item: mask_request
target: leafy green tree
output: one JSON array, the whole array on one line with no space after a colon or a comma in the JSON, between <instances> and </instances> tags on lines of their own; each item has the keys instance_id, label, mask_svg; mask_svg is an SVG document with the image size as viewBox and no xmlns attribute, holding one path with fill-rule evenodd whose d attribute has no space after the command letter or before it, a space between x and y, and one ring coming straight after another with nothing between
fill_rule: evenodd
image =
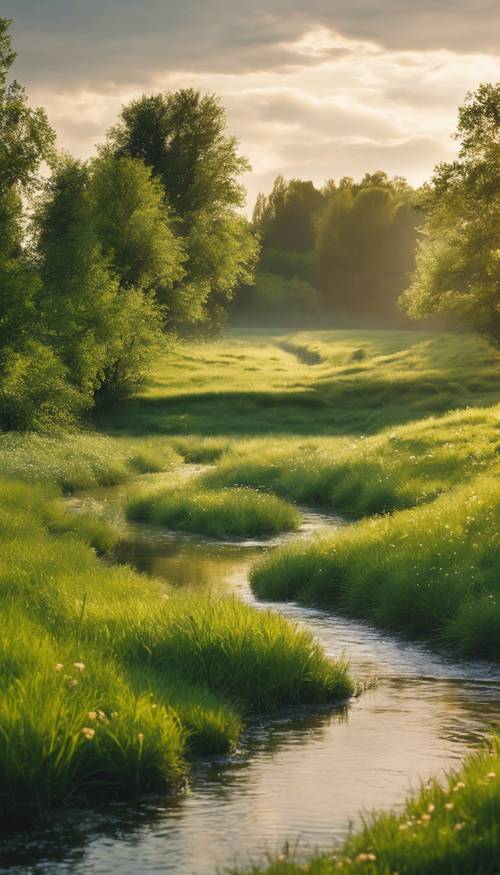
<instances>
[{"instance_id":1,"label":"leafy green tree","mask_svg":"<svg viewBox=\"0 0 500 875\"><path fill-rule=\"evenodd\" d=\"M23 201L39 181L38 173L41 162L52 160L55 136L42 109L31 109L24 90L16 81L8 82L9 71L15 58L11 45L8 20L0 18L0 428L25 428L46 425L48 420L65 420L80 407L78 395L73 392L66 379L66 369L54 353L37 338L40 322L35 303L40 287L39 278L23 247L24 217Z\"/></svg>"},{"instance_id":2,"label":"leafy green tree","mask_svg":"<svg viewBox=\"0 0 500 875\"><path fill-rule=\"evenodd\" d=\"M105 152L92 163L89 183L93 214L94 227L104 255L108 256L113 269L118 274L122 288L133 288L155 292L158 297L165 294L183 275L182 263L184 259L182 243L176 235L171 217L165 207L163 190L160 182L141 159L125 157L117 158Z\"/></svg>"},{"instance_id":3,"label":"leafy green tree","mask_svg":"<svg viewBox=\"0 0 500 875\"><path fill-rule=\"evenodd\" d=\"M412 204L413 193L406 183L398 179L391 182L383 172L366 176L358 185L349 180L341 180L338 187L329 191L326 206L317 223L316 232L316 246L317 280L327 308L347 313L377 315L384 319L397 317L396 301L413 267L417 228L419 218Z\"/></svg>"},{"instance_id":4,"label":"leafy green tree","mask_svg":"<svg viewBox=\"0 0 500 875\"><path fill-rule=\"evenodd\" d=\"M215 95L203 95L192 89L184 89L176 92L144 96L123 107L119 124L109 131L109 142L116 155L142 159L162 185L166 204L176 220L176 227L183 240L187 258L183 280L176 283L172 294L168 296L171 307L171 325L181 327L207 319L216 325L220 321L221 308L231 296L238 282L246 280L253 268L257 253L257 244L251 233L249 225L236 211L244 204L244 190L239 180L241 174L249 169L246 159L238 155L236 138L227 135L225 111Z\"/></svg>"},{"instance_id":5,"label":"leafy green tree","mask_svg":"<svg viewBox=\"0 0 500 875\"><path fill-rule=\"evenodd\" d=\"M95 401L128 395L142 380L152 352L158 341L164 315L153 293L131 286L124 267L126 261L120 262L126 279L120 283L120 273L114 250L105 253L99 239L96 218L95 190L90 166L64 156L49 181L37 216L39 261L42 289L38 301L38 309L45 327L45 340L55 351L67 368L73 385L82 393L86 406L91 407ZM150 275L145 271L142 280Z\"/></svg>"},{"instance_id":6,"label":"leafy green tree","mask_svg":"<svg viewBox=\"0 0 500 875\"><path fill-rule=\"evenodd\" d=\"M409 288L402 297L402 305L411 316L418 318L434 313L451 313L480 332L496 345L500 343L500 85L482 84L475 93L469 94L459 112L457 136L460 146L457 161L437 165L431 182L424 190L422 202L426 215L422 241L418 250L416 268Z\"/></svg>"}]
</instances>

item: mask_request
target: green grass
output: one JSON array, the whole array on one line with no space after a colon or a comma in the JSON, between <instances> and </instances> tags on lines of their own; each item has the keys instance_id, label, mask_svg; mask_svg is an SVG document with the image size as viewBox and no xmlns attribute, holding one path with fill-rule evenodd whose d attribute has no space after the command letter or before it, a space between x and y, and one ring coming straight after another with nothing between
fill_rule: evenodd
<instances>
[{"instance_id":1,"label":"green grass","mask_svg":"<svg viewBox=\"0 0 500 875\"><path fill-rule=\"evenodd\" d=\"M305 863L295 861L285 853L264 867L252 867L245 875L335 875L340 871L346 875L451 875L497 875L499 868L500 826L500 742L497 736L492 742L491 747L468 758L461 770L450 772L443 782L432 781L409 799L403 813L379 813L367 819L363 828L348 838L344 845L324 854L317 855ZM233 875L243 875L243 870L233 870Z\"/></svg>"},{"instance_id":2,"label":"green grass","mask_svg":"<svg viewBox=\"0 0 500 875\"><path fill-rule=\"evenodd\" d=\"M346 439L321 439L307 443L302 440L257 440L236 444L224 454L216 468L205 475L203 481L206 486L218 487L239 485L274 491L296 501L320 505L361 515L385 512L411 507L431 499L455 485L475 478L495 464L500 452L500 405L484 409L469 408L437 417L426 418L403 426L383 430L375 436Z\"/></svg>"},{"instance_id":3,"label":"green grass","mask_svg":"<svg viewBox=\"0 0 500 875\"><path fill-rule=\"evenodd\" d=\"M105 427L130 435L170 434L175 442L210 437L213 442L256 435L317 436L374 434L384 427L394 426L466 406L485 407L500 401L498 374L500 356L476 337L405 331L320 331L283 335L236 335L216 343L186 343L160 356L146 388L135 400L105 418ZM320 364L310 365L301 360L305 352L320 357Z\"/></svg>"},{"instance_id":4,"label":"green grass","mask_svg":"<svg viewBox=\"0 0 500 875\"><path fill-rule=\"evenodd\" d=\"M358 616L406 635L431 638L461 654L498 658L499 402L499 355L475 337L410 332L330 331L292 335L238 336L212 344L185 344L160 358L147 388L133 402L108 414L99 431L49 436L0 435L0 811L4 824L53 806L104 797L172 790L184 781L191 756L227 752L236 742L246 715L254 711L270 713L294 705L343 701L353 689L345 663L328 661L311 637L275 614L257 612L232 599L178 593L123 566L104 564L95 553L109 551L118 535L106 521L86 514L70 516L61 508L60 493L126 481L138 473L172 469L182 461L216 465L180 493L163 495L172 526L196 517L201 531L228 534L227 522L262 526L262 519L296 519L295 511L274 496L346 510L372 517L325 538L276 551L255 573L253 586L265 597L301 599ZM467 872L469 850L456 857L443 820L428 848L440 864L423 870L424 849L417 851L413 870L405 831L397 831L402 872ZM470 817L476 817L488 850L481 791L470 796ZM390 817L376 848L394 847ZM212 503L210 512L194 513L196 492ZM467 846L469 826L452 839ZM373 852L365 835L356 853ZM363 860L360 871L369 872L373 861ZM431 836L434 821L420 833Z\"/></svg>"},{"instance_id":5,"label":"green grass","mask_svg":"<svg viewBox=\"0 0 500 875\"><path fill-rule=\"evenodd\" d=\"M55 485L8 480L0 482L0 812L3 826L23 820L49 807L105 797L172 790L183 782L191 755L226 752L236 743L245 714L271 712L298 705L343 701L354 691L345 663L329 661L310 636L275 614L263 614L235 600L175 593L125 567L103 565L90 544L105 548L104 535L86 521L64 514Z\"/></svg>"},{"instance_id":6,"label":"green grass","mask_svg":"<svg viewBox=\"0 0 500 875\"><path fill-rule=\"evenodd\" d=\"M156 438L134 438L114 437L93 432L65 432L54 435L24 434L12 433L0 434L0 476L14 478L30 482L42 482L59 485L65 493L100 485L113 485L127 481L133 474L169 470L182 462L182 458L167 441Z\"/></svg>"},{"instance_id":7,"label":"green grass","mask_svg":"<svg viewBox=\"0 0 500 875\"><path fill-rule=\"evenodd\" d=\"M137 521L145 521L168 528L204 534L213 537L251 537L259 535L268 535L297 529L300 522L300 515L294 506L273 495L263 494L251 489L236 488L215 490L201 489L196 482L175 487L151 491L142 491L128 498L126 512L129 519Z\"/></svg>"},{"instance_id":8,"label":"green grass","mask_svg":"<svg viewBox=\"0 0 500 875\"><path fill-rule=\"evenodd\" d=\"M500 561L500 488L497 470L477 477L470 483L453 489L433 501L415 508L365 520L321 538L284 547L273 552L252 573L252 587L258 596L269 599L295 599L371 620L380 626L411 637L430 638L452 647L459 655L500 660L500 615L498 570Z\"/></svg>"}]
</instances>

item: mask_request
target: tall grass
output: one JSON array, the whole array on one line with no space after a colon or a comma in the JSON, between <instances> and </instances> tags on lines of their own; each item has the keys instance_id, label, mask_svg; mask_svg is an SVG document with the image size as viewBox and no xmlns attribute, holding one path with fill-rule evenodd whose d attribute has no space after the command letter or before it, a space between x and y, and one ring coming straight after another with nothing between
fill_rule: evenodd
<instances>
[{"instance_id":1,"label":"tall grass","mask_svg":"<svg viewBox=\"0 0 500 875\"><path fill-rule=\"evenodd\" d=\"M205 485L218 488L238 485L271 490L297 501L321 505L358 514L373 514L411 507L432 498L456 484L471 479L485 471L496 462L500 448L500 406L484 409L468 409L386 430L375 436L345 440L320 439L309 445L295 441L260 440L236 445L223 456L214 470L208 472L203 479Z\"/></svg>"},{"instance_id":2,"label":"tall grass","mask_svg":"<svg viewBox=\"0 0 500 875\"><path fill-rule=\"evenodd\" d=\"M103 435L93 432L67 432L54 435L24 434L11 433L0 434L0 476L58 485L65 493L98 485L112 485L126 481L135 473L144 473L171 469L182 462L181 456L164 440L151 438L133 439Z\"/></svg>"},{"instance_id":3,"label":"tall grass","mask_svg":"<svg viewBox=\"0 0 500 875\"><path fill-rule=\"evenodd\" d=\"M267 866L250 868L245 875L298 875L305 872L314 875L336 875L340 871L346 875L476 875L497 875L500 841L500 741L497 735L492 741L491 747L468 758L461 770L450 772L443 782L432 781L409 799L402 813L382 813L373 815L366 820L363 828L348 838L344 845L310 859L307 863L295 861L289 855L282 855Z\"/></svg>"},{"instance_id":4,"label":"tall grass","mask_svg":"<svg viewBox=\"0 0 500 875\"><path fill-rule=\"evenodd\" d=\"M172 789L183 781L191 754L227 752L237 740L245 713L271 711L295 704L342 701L352 693L352 685L345 663L329 661L310 636L274 614L263 614L232 599L205 598L175 593L125 567L103 565L90 547L96 532L77 522L78 531L71 531L53 486L10 481L0 482L0 812L3 826L51 806L87 799Z\"/></svg>"},{"instance_id":5,"label":"tall grass","mask_svg":"<svg viewBox=\"0 0 500 875\"><path fill-rule=\"evenodd\" d=\"M471 657L500 659L500 616L498 571L500 560L500 481L496 472L478 477L470 484L455 488L432 502L387 516L364 520L329 536L284 547L268 556L252 574L252 587L260 597L275 599L297 599L371 620L381 626L411 637L432 638L450 646L459 654Z\"/></svg>"},{"instance_id":6,"label":"tall grass","mask_svg":"<svg viewBox=\"0 0 500 875\"><path fill-rule=\"evenodd\" d=\"M298 529L300 515L295 507L275 496L260 493L254 490L238 488L215 490L202 489L195 483L175 488L141 492L129 498L126 510L129 520L144 521L174 529L204 534L213 537L248 537L271 534Z\"/></svg>"}]
</instances>

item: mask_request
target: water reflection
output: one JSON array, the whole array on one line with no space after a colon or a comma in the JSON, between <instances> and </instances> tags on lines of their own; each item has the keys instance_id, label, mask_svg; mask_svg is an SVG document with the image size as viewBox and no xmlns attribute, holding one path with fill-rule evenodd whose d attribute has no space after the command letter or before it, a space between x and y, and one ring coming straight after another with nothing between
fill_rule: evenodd
<instances>
[{"instance_id":1,"label":"water reflection","mask_svg":"<svg viewBox=\"0 0 500 875\"><path fill-rule=\"evenodd\" d=\"M357 622L288 604L261 605L255 602L248 586L248 571L258 556L276 542L218 543L193 536L167 533L141 526L130 526L119 557L144 572L168 579L173 585L232 589L261 609L272 607L312 630L331 656L348 653L355 677L379 676L378 686L352 702L347 709L250 725L235 755L198 764L187 792L181 798L132 806L110 806L98 813L55 818L48 830L11 840L5 865L10 872L61 875L95 873L213 875L217 866L223 869L238 859L240 865L299 839L301 853L328 846L342 837L364 810L401 805L410 787L454 764L482 738L491 724L500 720L500 674L497 666L449 660L418 644L401 641ZM303 532L340 522L306 511ZM116 509L112 490L107 497L109 513Z\"/></svg>"}]
</instances>

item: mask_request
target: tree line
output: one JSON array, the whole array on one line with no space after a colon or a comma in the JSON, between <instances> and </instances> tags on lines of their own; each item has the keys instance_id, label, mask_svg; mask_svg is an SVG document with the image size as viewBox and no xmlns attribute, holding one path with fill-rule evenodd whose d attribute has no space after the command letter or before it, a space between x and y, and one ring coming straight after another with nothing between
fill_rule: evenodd
<instances>
[{"instance_id":1,"label":"tree line","mask_svg":"<svg viewBox=\"0 0 500 875\"><path fill-rule=\"evenodd\" d=\"M415 190L401 177L390 178L383 172L367 174L357 183L350 176L317 189L311 181L277 178L270 194L257 196L252 225L262 241L262 251L254 287L242 286L233 304L234 316L305 324L328 318L331 325L346 316L353 325L364 320L381 325L410 324L408 317L419 319L439 313L472 326L493 342L500 345L500 85L484 84L468 96L460 110L457 134L459 149L456 161L438 165L430 182Z\"/></svg>"},{"instance_id":2,"label":"tree line","mask_svg":"<svg viewBox=\"0 0 500 875\"><path fill-rule=\"evenodd\" d=\"M397 300L414 265L417 231L422 218L416 208L416 193L402 177L391 179L383 172L365 175L359 183L346 176L338 182L329 179L322 188L316 188L312 182L295 179L287 181L281 176L276 179L270 195L258 195L253 216L253 226L262 243L262 253L255 288L244 288L235 300L234 313L276 317L281 312L297 322L325 315L378 318L386 323L395 317Z\"/></svg>"},{"instance_id":3,"label":"tree line","mask_svg":"<svg viewBox=\"0 0 500 875\"><path fill-rule=\"evenodd\" d=\"M238 179L249 165L238 153L237 141L226 133L225 112L217 97L190 89L144 96L126 105L93 159L83 162L56 151L55 136L43 109L30 107L25 90L8 76L15 57L9 35L9 21L0 18L0 427L22 429L56 422L67 423L96 406L133 393L146 374L150 360L165 332L187 332L199 326L212 331L220 327L227 302L237 285L252 278L259 243L240 211L245 192Z\"/></svg>"}]
</instances>

